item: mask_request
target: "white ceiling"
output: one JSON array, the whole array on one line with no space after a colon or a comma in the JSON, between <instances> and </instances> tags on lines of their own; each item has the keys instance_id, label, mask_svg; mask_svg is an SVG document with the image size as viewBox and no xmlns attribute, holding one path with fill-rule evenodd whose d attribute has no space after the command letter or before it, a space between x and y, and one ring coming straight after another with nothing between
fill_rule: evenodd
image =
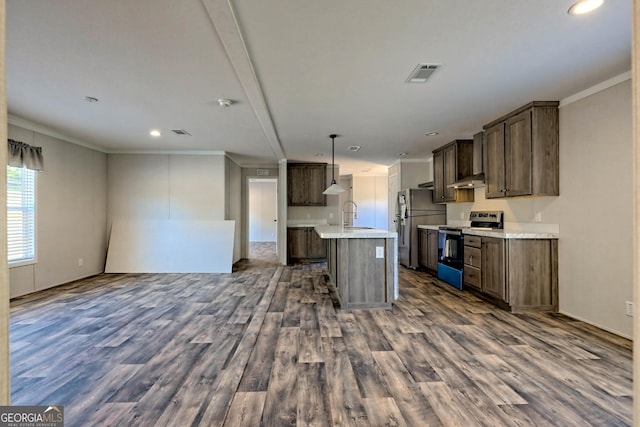
<instances>
[{"instance_id":1,"label":"white ceiling","mask_svg":"<svg viewBox=\"0 0 640 427\"><path fill-rule=\"evenodd\" d=\"M331 133L336 133L336 160L345 174L381 173L405 151L410 159L430 157L431 150L456 138L469 138L486 123L532 100L559 100L631 69L631 0L608 0L601 9L589 16L573 17L566 14L573 0L403 0L399 2L384 0L7 0L7 98L9 114L109 152L226 151L242 165L269 165L284 157L293 160L331 162ZM442 64L426 84L404 83L418 62ZM217 98L231 98L235 103L226 109L218 106ZM163 130L162 138L152 138L147 133L154 127ZM192 136L175 136L169 129L186 129ZM362 145L358 153L346 151L349 145ZM86 103L85 95L99 98L98 103ZM424 136L428 131L439 131L436 137Z\"/></svg>"}]
</instances>

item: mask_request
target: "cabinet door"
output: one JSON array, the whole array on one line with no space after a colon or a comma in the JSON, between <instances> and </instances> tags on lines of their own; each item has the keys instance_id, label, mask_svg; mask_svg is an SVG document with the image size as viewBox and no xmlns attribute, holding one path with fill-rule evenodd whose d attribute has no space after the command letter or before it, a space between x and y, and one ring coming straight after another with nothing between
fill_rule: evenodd
<instances>
[{"instance_id":1,"label":"cabinet door","mask_svg":"<svg viewBox=\"0 0 640 427\"><path fill-rule=\"evenodd\" d=\"M433 153L434 179L434 190L433 195L434 203L443 203L445 198L444 187L445 189L444 180L444 151L438 151Z\"/></svg>"},{"instance_id":2,"label":"cabinet door","mask_svg":"<svg viewBox=\"0 0 640 427\"><path fill-rule=\"evenodd\" d=\"M287 235L288 257L290 259L302 259L307 257L307 228L303 227L293 227L287 229Z\"/></svg>"},{"instance_id":3,"label":"cabinet door","mask_svg":"<svg viewBox=\"0 0 640 427\"><path fill-rule=\"evenodd\" d=\"M314 259L322 259L327 257L326 241L319 236L313 228L307 228L307 258Z\"/></svg>"},{"instance_id":4,"label":"cabinet door","mask_svg":"<svg viewBox=\"0 0 640 427\"><path fill-rule=\"evenodd\" d=\"M485 130L484 161L485 185L485 198L496 198L505 197L504 189L505 187L505 138L504 123L500 123Z\"/></svg>"},{"instance_id":5,"label":"cabinet door","mask_svg":"<svg viewBox=\"0 0 640 427\"><path fill-rule=\"evenodd\" d=\"M428 230L428 240L427 247L428 245L427 254L428 252L427 261L427 266L430 270L437 271L438 257L438 230Z\"/></svg>"},{"instance_id":6,"label":"cabinet door","mask_svg":"<svg viewBox=\"0 0 640 427\"><path fill-rule=\"evenodd\" d=\"M326 206L326 195L322 194L326 187L326 164L290 164L288 167L287 187L288 191L288 206Z\"/></svg>"},{"instance_id":7,"label":"cabinet door","mask_svg":"<svg viewBox=\"0 0 640 427\"><path fill-rule=\"evenodd\" d=\"M506 293L505 266L505 242L503 239L482 237L482 258L481 262L482 268L482 291L494 297L506 302L507 298Z\"/></svg>"},{"instance_id":8,"label":"cabinet door","mask_svg":"<svg viewBox=\"0 0 640 427\"><path fill-rule=\"evenodd\" d=\"M323 193L327 186L326 179L326 165L315 165L311 166L307 166L306 175L307 196L308 204L312 206L326 206L326 197Z\"/></svg>"},{"instance_id":9,"label":"cabinet door","mask_svg":"<svg viewBox=\"0 0 640 427\"><path fill-rule=\"evenodd\" d=\"M449 188L448 185L455 183L457 179L457 160L456 145L454 144L443 150L444 178L443 182L444 188L443 187L444 201L451 202L456 202L456 192L455 188Z\"/></svg>"},{"instance_id":10,"label":"cabinet door","mask_svg":"<svg viewBox=\"0 0 640 427\"><path fill-rule=\"evenodd\" d=\"M506 195L511 196L530 195L532 191L532 146L531 123L531 111L527 110L507 120L505 131L505 173Z\"/></svg>"},{"instance_id":11,"label":"cabinet door","mask_svg":"<svg viewBox=\"0 0 640 427\"><path fill-rule=\"evenodd\" d=\"M421 267L426 268L428 263L428 230L424 229L418 229L418 265Z\"/></svg>"}]
</instances>

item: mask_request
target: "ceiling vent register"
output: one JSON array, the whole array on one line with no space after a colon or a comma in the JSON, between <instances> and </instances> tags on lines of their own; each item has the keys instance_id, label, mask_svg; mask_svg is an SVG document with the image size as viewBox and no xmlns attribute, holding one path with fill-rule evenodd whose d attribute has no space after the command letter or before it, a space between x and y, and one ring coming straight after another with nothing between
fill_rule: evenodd
<instances>
[{"instance_id":1,"label":"ceiling vent register","mask_svg":"<svg viewBox=\"0 0 640 427\"><path fill-rule=\"evenodd\" d=\"M187 131L183 129L171 129L172 132L177 135L184 136L191 136L191 134Z\"/></svg>"},{"instance_id":2,"label":"ceiling vent register","mask_svg":"<svg viewBox=\"0 0 640 427\"><path fill-rule=\"evenodd\" d=\"M435 71L442 65L438 64L418 64L412 72L406 81L408 83L426 83L428 79L433 73Z\"/></svg>"}]
</instances>

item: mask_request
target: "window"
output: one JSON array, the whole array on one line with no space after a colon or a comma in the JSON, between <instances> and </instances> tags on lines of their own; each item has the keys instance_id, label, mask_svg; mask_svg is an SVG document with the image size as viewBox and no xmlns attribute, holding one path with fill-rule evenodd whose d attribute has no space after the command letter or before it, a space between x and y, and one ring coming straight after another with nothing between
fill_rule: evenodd
<instances>
[{"instance_id":1,"label":"window","mask_svg":"<svg viewBox=\"0 0 640 427\"><path fill-rule=\"evenodd\" d=\"M7 166L7 225L8 259L9 264L35 262L35 171L31 169Z\"/></svg>"}]
</instances>

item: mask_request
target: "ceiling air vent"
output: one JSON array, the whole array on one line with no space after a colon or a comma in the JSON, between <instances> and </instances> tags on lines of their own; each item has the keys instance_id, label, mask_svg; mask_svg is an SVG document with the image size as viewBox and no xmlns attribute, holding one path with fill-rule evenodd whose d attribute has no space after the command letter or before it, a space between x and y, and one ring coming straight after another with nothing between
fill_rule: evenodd
<instances>
[{"instance_id":1,"label":"ceiling air vent","mask_svg":"<svg viewBox=\"0 0 640 427\"><path fill-rule=\"evenodd\" d=\"M418 64L412 72L406 81L406 82L411 83L425 83L432 73L442 65L439 64Z\"/></svg>"},{"instance_id":2,"label":"ceiling air vent","mask_svg":"<svg viewBox=\"0 0 640 427\"><path fill-rule=\"evenodd\" d=\"M191 136L191 134L187 131L183 129L171 129L172 132L177 135L186 136Z\"/></svg>"},{"instance_id":3,"label":"ceiling air vent","mask_svg":"<svg viewBox=\"0 0 640 427\"><path fill-rule=\"evenodd\" d=\"M356 152L360 150L361 146L356 145L352 145L352 146L347 147L348 151Z\"/></svg>"}]
</instances>

